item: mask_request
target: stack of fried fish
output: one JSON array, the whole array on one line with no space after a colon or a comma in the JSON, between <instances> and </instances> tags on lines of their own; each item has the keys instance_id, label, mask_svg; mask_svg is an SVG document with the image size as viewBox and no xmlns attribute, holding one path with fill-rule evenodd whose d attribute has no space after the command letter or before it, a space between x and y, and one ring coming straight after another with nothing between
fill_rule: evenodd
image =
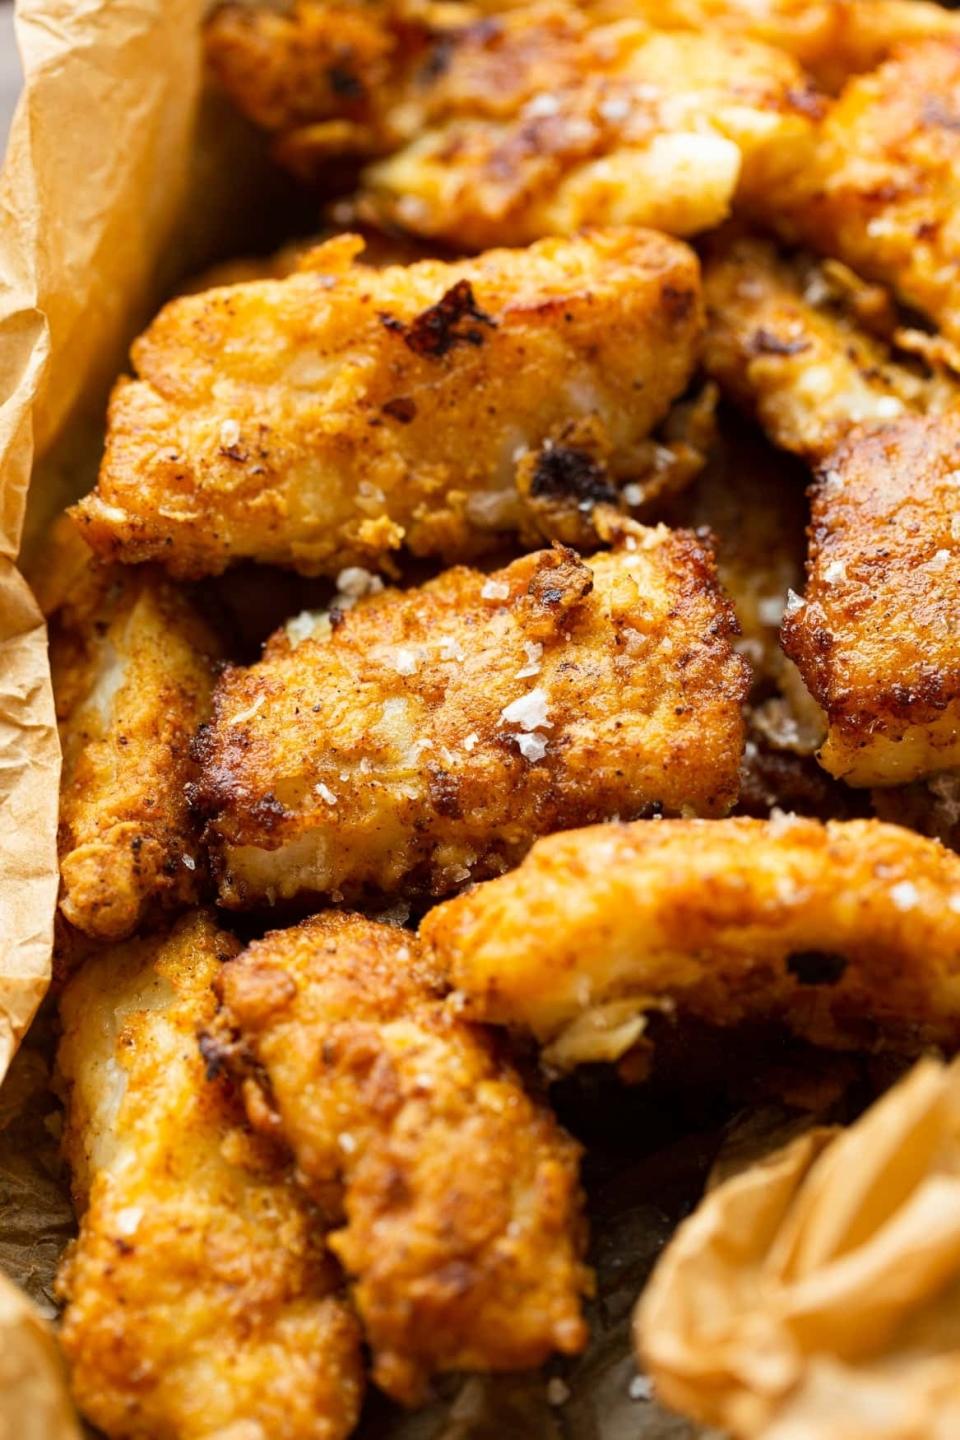
<instances>
[{"instance_id":1,"label":"stack of fried fish","mask_svg":"<svg viewBox=\"0 0 960 1440\"><path fill-rule=\"evenodd\" d=\"M62 1340L80 1410L113 1440L340 1440L357 1425L367 1371L388 1396L416 1406L441 1372L521 1370L584 1347L590 1282L578 1146L550 1110L549 1083L580 1066L610 1066L640 1084L663 1032L779 1027L817 1056L957 1050L960 1041L960 596L960 17L925 0L297 0L290 9L228 4L206 22L210 75L315 197L319 237L173 298L139 339L112 396L98 486L57 524L43 579L64 754L59 918L60 1076L80 1234L61 1268Z\"/></svg>"}]
</instances>

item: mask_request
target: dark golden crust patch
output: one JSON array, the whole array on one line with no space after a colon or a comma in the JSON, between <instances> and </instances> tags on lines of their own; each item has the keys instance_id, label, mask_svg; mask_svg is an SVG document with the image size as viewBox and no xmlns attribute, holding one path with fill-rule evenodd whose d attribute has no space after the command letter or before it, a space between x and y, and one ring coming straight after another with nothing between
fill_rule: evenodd
<instances>
[{"instance_id":1,"label":"dark golden crust patch","mask_svg":"<svg viewBox=\"0 0 960 1440\"><path fill-rule=\"evenodd\" d=\"M805 600L788 611L783 628L783 643L828 716L829 732L821 757L828 770L857 785L900 784L959 763L960 673L956 647L960 617L960 415L935 418L910 417L872 434L850 438L822 467L813 496L810 556Z\"/></svg>"},{"instance_id":2,"label":"dark golden crust patch","mask_svg":"<svg viewBox=\"0 0 960 1440\"><path fill-rule=\"evenodd\" d=\"M420 955L414 935L355 916L331 913L266 936L225 967L218 982L223 1004L214 1029L226 1042L221 1053L243 1083L251 1122L279 1128L294 1152L302 1182L337 1226L329 1240L353 1281L354 1297L374 1355L374 1378L402 1401L417 1401L431 1373L452 1369L516 1369L538 1364L553 1350L578 1351L586 1337L579 1303L590 1281L581 1260L584 1234L577 1174L578 1150L546 1110L528 1097L490 1034L457 1020L442 1000L443 987ZM238 1039L248 1056L238 1060Z\"/></svg>"}]
</instances>

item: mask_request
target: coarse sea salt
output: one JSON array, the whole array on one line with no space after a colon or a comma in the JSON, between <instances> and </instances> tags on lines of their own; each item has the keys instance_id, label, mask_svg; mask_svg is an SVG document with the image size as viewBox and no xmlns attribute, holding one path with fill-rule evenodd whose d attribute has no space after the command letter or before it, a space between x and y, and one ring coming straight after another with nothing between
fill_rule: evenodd
<instances>
[{"instance_id":1,"label":"coarse sea salt","mask_svg":"<svg viewBox=\"0 0 960 1440\"><path fill-rule=\"evenodd\" d=\"M889 893L893 903L899 910L906 911L914 908L919 900L919 893L915 884L909 881L902 881L892 887Z\"/></svg>"},{"instance_id":2,"label":"coarse sea salt","mask_svg":"<svg viewBox=\"0 0 960 1440\"><path fill-rule=\"evenodd\" d=\"M525 695L512 702L501 710L501 717L507 724L516 725L526 731L532 731L538 728L550 728L550 723L547 719L548 711L548 701L546 693L541 687L537 687Z\"/></svg>"},{"instance_id":3,"label":"coarse sea salt","mask_svg":"<svg viewBox=\"0 0 960 1440\"><path fill-rule=\"evenodd\" d=\"M382 578L361 567L348 567L339 572L336 581L338 591L342 594L355 599L370 594L380 593L384 588Z\"/></svg>"},{"instance_id":4,"label":"coarse sea salt","mask_svg":"<svg viewBox=\"0 0 960 1440\"><path fill-rule=\"evenodd\" d=\"M522 734L514 737L521 755L528 761L534 763L543 759L547 750L547 742L544 737L533 734Z\"/></svg>"}]
</instances>

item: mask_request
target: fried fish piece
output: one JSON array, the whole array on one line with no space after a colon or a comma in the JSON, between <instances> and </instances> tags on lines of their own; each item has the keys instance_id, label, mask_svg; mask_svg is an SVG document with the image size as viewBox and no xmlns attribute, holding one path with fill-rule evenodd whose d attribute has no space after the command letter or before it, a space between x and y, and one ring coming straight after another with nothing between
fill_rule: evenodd
<instances>
[{"instance_id":1,"label":"fried fish piece","mask_svg":"<svg viewBox=\"0 0 960 1440\"><path fill-rule=\"evenodd\" d=\"M587 1339L579 1304L591 1278L581 1259L585 1236L577 1174L579 1148L558 1126L549 1110L530 1098L486 1031L461 1022L443 1003L443 988L418 953L416 937L398 928L334 911L266 936L225 967L218 983L224 1006L203 1045L208 1055L244 1076L244 1095L253 1125L284 1136L296 1158L300 1180L336 1226L328 1241L354 1282L353 1295L374 1355L374 1377L382 1388L408 1404L420 1399L430 1374L453 1369L510 1370L539 1365L552 1351L577 1352Z\"/></svg>"},{"instance_id":2,"label":"fried fish piece","mask_svg":"<svg viewBox=\"0 0 960 1440\"><path fill-rule=\"evenodd\" d=\"M338 1270L325 1252L322 1225L270 1146L244 1128L242 1108L225 1079L206 1076L195 1033L211 1021L216 1005L211 983L238 946L205 915L194 913L165 937L131 941L89 960L62 997L59 1067L69 1100L65 1145L82 1214L80 1235L63 1263L58 1286L66 1305L60 1337L71 1375L74 1398L87 1418L112 1440L221 1440L270 1435L295 1440L336 1440L349 1434L358 1417L362 1388L359 1328L347 1304L336 1293Z\"/></svg>"},{"instance_id":3,"label":"fried fish piece","mask_svg":"<svg viewBox=\"0 0 960 1440\"><path fill-rule=\"evenodd\" d=\"M708 372L731 398L757 418L774 443L809 459L823 458L854 426L878 426L907 413L937 411L959 402L960 388L952 378L930 372L905 354L896 360L882 330L893 331L895 323L883 291L856 285L856 278L833 264L821 265L805 255L781 256L771 241L739 234L715 243L703 272L708 321L704 360ZM871 331L865 320L872 321L881 332Z\"/></svg>"},{"instance_id":4,"label":"fried fish piece","mask_svg":"<svg viewBox=\"0 0 960 1440\"><path fill-rule=\"evenodd\" d=\"M685 237L717 225L732 209L802 168L823 103L808 77L786 53L730 33L657 31L638 21L595 26L567 8L519 12L465 31L410 138L364 170L362 214L471 250L494 244L524 244L546 234L574 234L584 226L615 223L647 225ZM309 150L309 131L299 147Z\"/></svg>"},{"instance_id":5,"label":"fried fish piece","mask_svg":"<svg viewBox=\"0 0 960 1440\"><path fill-rule=\"evenodd\" d=\"M960 627L960 411L936 417L909 416L871 434L853 436L827 459L814 490L808 580L803 602L795 596L784 617L783 644L828 716L829 731L819 759L829 772L856 786L901 784L960 764L960 661L955 646Z\"/></svg>"},{"instance_id":6,"label":"fried fish piece","mask_svg":"<svg viewBox=\"0 0 960 1440\"><path fill-rule=\"evenodd\" d=\"M526 243L547 234L573 234L586 225L621 223L649 225L683 236L711 227L728 214L735 196L747 196L798 168L822 104L808 77L791 55L740 34L735 24L723 29L699 22L666 34L652 4L637 4L635 16L606 22L580 7L562 4L482 7L495 13L478 18L476 6L432 7L432 20L411 23L401 4L355 8L301 3L286 17L229 9L211 22L206 39L215 70L241 109L278 136L278 157L308 177L334 154L350 151L381 157L365 172L364 214L464 248ZM358 23L368 31L363 38L350 38Z\"/></svg>"},{"instance_id":7,"label":"fried fish piece","mask_svg":"<svg viewBox=\"0 0 960 1440\"><path fill-rule=\"evenodd\" d=\"M868 820L826 823L780 815L769 820L645 821L566 832L539 841L519 868L429 912L420 926L426 953L455 987L467 1018L524 1027L549 1044L548 1058L559 1067L578 1062L612 1031L622 1051L642 1034L645 1012L659 1009L721 1025L773 1019L805 1039L826 1047L868 1049L882 1045L960 1044L960 857L909 830Z\"/></svg>"},{"instance_id":8,"label":"fried fish piece","mask_svg":"<svg viewBox=\"0 0 960 1440\"><path fill-rule=\"evenodd\" d=\"M582 34L583 23L572 19L572 11L584 11L590 22L639 21L657 30L681 30L752 39L784 51L828 88L836 89L852 74L876 68L898 44L960 33L957 17L927 0L573 0L573 4L531 5L528 0L458 0L443 5L422 0L296 0L287 12L264 6L230 3L216 8L205 26L205 47L212 72L240 110L263 129L278 136L289 156L314 149L319 155L387 150L412 139L442 108L464 97L478 101L458 52L507 34L515 45L519 18L567 12L567 23ZM529 64L542 65L546 42L541 38L525 52ZM503 96L506 75L489 97ZM452 65L453 80L443 83Z\"/></svg>"},{"instance_id":9,"label":"fried fish piece","mask_svg":"<svg viewBox=\"0 0 960 1440\"><path fill-rule=\"evenodd\" d=\"M890 285L904 302L929 316L953 343L960 337L960 38L905 45L877 70L850 80L824 120L813 154L784 187L774 184L758 198L757 212L783 233L842 260L866 277Z\"/></svg>"},{"instance_id":10,"label":"fried fish piece","mask_svg":"<svg viewBox=\"0 0 960 1440\"><path fill-rule=\"evenodd\" d=\"M731 646L732 611L716 586L713 560L690 534L622 522L615 550L584 561L566 548L526 555L492 576L456 567L418 589L385 592L362 599L347 613L299 615L269 642L259 665L227 669L218 684L211 723L199 734L199 806L211 816L206 832L223 904L231 906L320 894L356 899L368 892L441 894L517 863L537 834L621 813L724 813L736 797L747 670Z\"/></svg>"},{"instance_id":11,"label":"fried fish piece","mask_svg":"<svg viewBox=\"0 0 960 1440\"><path fill-rule=\"evenodd\" d=\"M195 730L208 713L218 641L184 595L153 569L132 570L98 563L70 521L59 523L43 567L50 571L40 599L47 602L53 682L63 755L59 836L61 876L60 910L70 924L99 941L122 939L155 910L183 906L196 901L202 861L185 791L195 772L188 752Z\"/></svg>"},{"instance_id":12,"label":"fried fish piece","mask_svg":"<svg viewBox=\"0 0 960 1440\"><path fill-rule=\"evenodd\" d=\"M594 15L643 18L656 27L666 29L721 30L743 35L787 51L826 88L836 90L849 75L871 70L887 58L894 47L921 39L960 34L960 20L940 5L924 0L580 0Z\"/></svg>"},{"instance_id":13,"label":"fried fish piece","mask_svg":"<svg viewBox=\"0 0 960 1440\"><path fill-rule=\"evenodd\" d=\"M383 566L402 543L416 554L461 558L495 547L510 531L541 539L545 493L570 530L589 535L592 502L618 500L617 486L643 458L643 441L691 376L702 326L697 257L683 244L652 233L618 228L451 264L433 261L378 270L352 263L362 242L346 235L312 252L311 268L282 280L254 282L174 300L135 344L132 357L141 378L120 380L111 401L106 450L97 489L73 510L94 549L125 561L159 560L177 577L217 573L241 557L291 566L306 574L334 574L351 565ZM533 466L525 494L518 491L518 473Z\"/></svg>"}]
</instances>

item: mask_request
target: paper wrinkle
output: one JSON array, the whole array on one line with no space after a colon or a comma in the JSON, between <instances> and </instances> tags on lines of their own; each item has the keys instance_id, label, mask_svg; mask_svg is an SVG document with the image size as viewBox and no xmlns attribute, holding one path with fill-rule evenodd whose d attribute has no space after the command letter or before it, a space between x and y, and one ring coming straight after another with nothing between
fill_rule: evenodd
<instances>
[{"instance_id":1,"label":"paper wrinkle","mask_svg":"<svg viewBox=\"0 0 960 1440\"><path fill-rule=\"evenodd\" d=\"M948 1066L928 1058L913 1070L847 1130L818 1127L718 1185L674 1235L636 1311L635 1339L664 1401L706 1423L727 1427L736 1436L781 1440L945 1440L960 1427L960 1059Z\"/></svg>"},{"instance_id":2,"label":"paper wrinkle","mask_svg":"<svg viewBox=\"0 0 960 1440\"><path fill-rule=\"evenodd\" d=\"M16 25L25 81L0 174L0 825L0 1075L1 1079L49 983L53 919L57 891L56 830L60 757L43 619L15 563L23 533L28 487L44 488L37 460L56 443L71 462L71 432L84 405L101 419L107 385L125 363L126 346L156 298L151 291L181 205L192 154L191 135L199 90L201 0L19 0ZM67 1398L54 1340L30 1302L5 1280L0 1283L0 1426L29 1440L72 1440L81 1433ZM6 1216L5 1236L11 1253L27 1249L28 1215L17 1193L23 1235Z\"/></svg>"}]
</instances>

